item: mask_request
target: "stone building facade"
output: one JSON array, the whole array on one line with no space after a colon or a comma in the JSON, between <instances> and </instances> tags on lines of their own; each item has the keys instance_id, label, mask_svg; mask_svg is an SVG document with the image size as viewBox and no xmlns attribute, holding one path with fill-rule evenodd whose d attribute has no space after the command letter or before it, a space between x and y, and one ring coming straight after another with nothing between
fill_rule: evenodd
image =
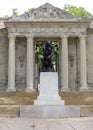
<instances>
[{"instance_id":1,"label":"stone building facade","mask_svg":"<svg viewBox=\"0 0 93 130\"><path fill-rule=\"evenodd\" d=\"M62 10L47 3L31 11L27 12L22 15L15 17L9 19L4 21L4 26L0 28L0 90L12 91L21 90L30 90L32 91L37 88L37 80L39 77L37 74L37 66L35 63L35 42L38 41L44 41L48 40L53 41L57 41L59 44L59 50L58 69L59 85L59 89L63 91L82 91L93 90L93 24L92 22L93 20L74 16Z\"/></svg>"}]
</instances>

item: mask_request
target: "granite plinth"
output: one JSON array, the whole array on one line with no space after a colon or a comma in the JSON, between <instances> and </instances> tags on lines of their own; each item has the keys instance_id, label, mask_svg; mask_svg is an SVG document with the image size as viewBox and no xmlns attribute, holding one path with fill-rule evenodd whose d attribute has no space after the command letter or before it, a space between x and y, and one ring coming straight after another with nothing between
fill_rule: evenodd
<instances>
[{"instance_id":1,"label":"granite plinth","mask_svg":"<svg viewBox=\"0 0 93 130\"><path fill-rule=\"evenodd\" d=\"M40 86L39 95L37 99L37 100L34 101L34 105L64 105L64 101L62 100L61 99L58 93L58 77L57 72L41 72L40 77Z\"/></svg>"},{"instance_id":2,"label":"granite plinth","mask_svg":"<svg viewBox=\"0 0 93 130\"><path fill-rule=\"evenodd\" d=\"M20 117L23 118L21 117L34 118L64 118L68 117L66 118L73 117L80 117L80 107L78 106L70 105L72 106L59 105L61 106L57 105L59 106L53 105L21 105L20 108Z\"/></svg>"}]
</instances>

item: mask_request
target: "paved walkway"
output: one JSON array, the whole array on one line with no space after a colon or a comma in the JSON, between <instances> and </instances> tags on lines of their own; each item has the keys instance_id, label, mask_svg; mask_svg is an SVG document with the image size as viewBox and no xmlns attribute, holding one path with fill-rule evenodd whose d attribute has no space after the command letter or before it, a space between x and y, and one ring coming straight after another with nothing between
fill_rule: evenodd
<instances>
[{"instance_id":1,"label":"paved walkway","mask_svg":"<svg viewBox=\"0 0 93 130\"><path fill-rule=\"evenodd\" d=\"M72 118L56 119L29 119L27 118L28 119L24 118L0 118L0 130L93 130L93 117L89 118L90 117L86 118Z\"/></svg>"}]
</instances>

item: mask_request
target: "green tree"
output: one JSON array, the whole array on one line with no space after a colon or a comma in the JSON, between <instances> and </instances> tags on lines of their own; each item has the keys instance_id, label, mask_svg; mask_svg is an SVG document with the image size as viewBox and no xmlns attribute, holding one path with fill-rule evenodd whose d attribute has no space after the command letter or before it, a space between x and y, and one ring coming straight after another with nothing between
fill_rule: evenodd
<instances>
[{"instance_id":1,"label":"green tree","mask_svg":"<svg viewBox=\"0 0 93 130\"><path fill-rule=\"evenodd\" d=\"M2 17L6 19L10 17L8 15L4 15L4 16Z\"/></svg>"},{"instance_id":2,"label":"green tree","mask_svg":"<svg viewBox=\"0 0 93 130\"><path fill-rule=\"evenodd\" d=\"M65 5L64 6L64 10L74 15L78 16L82 16L88 18L93 18L93 15L85 10L83 7L79 7L79 8L75 6L67 4Z\"/></svg>"},{"instance_id":3,"label":"green tree","mask_svg":"<svg viewBox=\"0 0 93 130\"><path fill-rule=\"evenodd\" d=\"M34 8L30 8L27 10L31 12L33 9Z\"/></svg>"},{"instance_id":4,"label":"green tree","mask_svg":"<svg viewBox=\"0 0 93 130\"><path fill-rule=\"evenodd\" d=\"M12 9L13 16L18 16L18 13L17 8L13 8L15 9Z\"/></svg>"}]
</instances>

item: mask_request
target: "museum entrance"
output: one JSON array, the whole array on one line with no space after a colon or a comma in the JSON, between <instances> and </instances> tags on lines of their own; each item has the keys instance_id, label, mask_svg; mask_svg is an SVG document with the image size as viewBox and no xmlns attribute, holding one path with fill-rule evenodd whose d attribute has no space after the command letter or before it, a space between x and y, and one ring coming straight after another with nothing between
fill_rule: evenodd
<instances>
[{"instance_id":1,"label":"museum entrance","mask_svg":"<svg viewBox=\"0 0 93 130\"><path fill-rule=\"evenodd\" d=\"M43 51L42 53L42 48L45 42L47 41L51 41L54 47L54 54L52 58L53 65L54 67L54 71L57 72L58 72L59 85L59 89L61 89L63 87L62 84L62 68L63 70L62 62L62 58L63 54L62 49L62 42L60 38L52 37L54 38L48 37L50 38L40 37L35 37L34 40L34 55L35 59L34 66L35 64L34 69L35 67L34 72L34 78L35 88L38 89L40 73L40 70L42 66L41 59L42 55ZM68 62L68 85L70 90L73 91L78 90L79 88L79 76L78 78L79 74L78 70L79 66L79 60L78 62L79 56L79 44L78 37L69 37L67 43L68 41L68 60L67 58Z\"/></svg>"},{"instance_id":2,"label":"museum entrance","mask_svg":"<svg viewBox=\"0 0 93 130\"><path fill-rule=\"evenodd\" d=\"M60 75L59 72L59 57L60 59L59 55L60 51L59 50L60 46L59 48L60 44L59 45L60 41L60 38L43 38L38 37L34 38L34 45L35 59L35 72L34 70L35 74L34 72L35 77L34 75L35 79L34 77L35 83L35 88L38 89L39 83L40 82L39 79L42 66L41 58L43 53L43 49L42 49L44 44L46 41L50 41L54 47L54 53L52 57L52 61L55 73L56 72L58 72L58 75Z\"/></svg>"}]
</instances>

